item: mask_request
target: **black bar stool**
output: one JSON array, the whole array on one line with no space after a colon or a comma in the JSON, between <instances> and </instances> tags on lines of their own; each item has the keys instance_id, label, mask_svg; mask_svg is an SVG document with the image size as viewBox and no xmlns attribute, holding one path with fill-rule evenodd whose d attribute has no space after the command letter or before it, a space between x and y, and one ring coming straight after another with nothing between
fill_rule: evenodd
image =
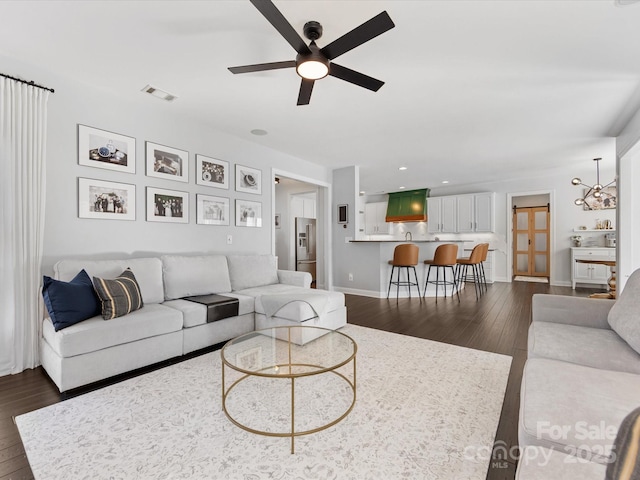
<instances>
[{"instance_id":1,"label":"black bar stool","mask_svg":"<svg viewBox=\"0 0 640 480\"><path fill-rule=\"evenodd\" d=\"M399 286L407 286L409 290L409 297L411 297L411 287L414 286L418 289L418 297L420 298L419 286L415 267L418 263L419 249L417 245L413 244L400 244L395 247L393 260L388 262L392 267L388 290L387 298L389 298L390 289L392 284L397 285L397 300L399 296ZM400 281L400 273L403 268L406 270L407 276L407 281ZM410 278L409 269L412 269L415 277L415 282L411 282ZM393 282L393 273L396 268L398 268L397 279Z\"/></svg>"},{"instance_id":2,"label":"black bar stool","mask_svg":"<svg viewBox=\"0 0 640 480\"><path fill-rule=\"evenodd\" d=\"M424 260L424 264L429 265L426 278L423 296L425 296L428 284L434 284L436 288L436 303L438 294L438 286L442 285L444 289L444 295L446 298L446 291L447 285L452 285L452 291L451 295L453 298L454 290L457 295L460 302L455 269L457 258L458 246L454 244L442 244L437 247L432 260ZM430 280L430 273L432 266L436 267L436 280ZM451 268L452 280L446 280L446 269ZM439 278L440 269L442 269L442 279Z\"/></svg>"},{"instance_id":3,"label":"black bar stool","mask_svg":"<svg viewBox=\"0 0 640 480\"><path fill-rule=\"evenodd\" d=\"M483 244L477 244L473 249L469 258L461 258L457 259L458 279L458 283L467 282L468 280L468 267L471 266L473 275L476 298L479 299L479 295L482 293L480 264L482 257L484 248Z\"/></svg>"}]
</instances>

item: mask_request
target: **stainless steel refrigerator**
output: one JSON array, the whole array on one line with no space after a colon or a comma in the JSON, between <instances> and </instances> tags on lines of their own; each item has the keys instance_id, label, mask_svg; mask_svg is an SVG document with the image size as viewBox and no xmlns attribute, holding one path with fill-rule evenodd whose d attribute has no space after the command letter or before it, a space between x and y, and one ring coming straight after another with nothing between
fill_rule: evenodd
<instances>
[{"instance_id":1,"label":"stainless steel refrigerator","mask_svg":"<svg viewBox=\"0 0 640 480\"><path fill-rule=\"evenodd\" d=\"M315 285L316 277L316 220L311 218L296 217L296 229L295 233L296 245L296 270L299 271L309 272L312 276L312 284Z\"/></svg>"}]
</instances>

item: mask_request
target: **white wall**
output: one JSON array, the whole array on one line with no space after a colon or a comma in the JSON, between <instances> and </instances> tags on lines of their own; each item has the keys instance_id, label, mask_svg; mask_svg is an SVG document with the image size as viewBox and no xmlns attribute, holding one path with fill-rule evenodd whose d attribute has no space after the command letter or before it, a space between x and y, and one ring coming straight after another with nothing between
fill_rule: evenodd
<instances>
[{"instance_id":1,"label":"white wall","mask_svg":"<svg viewBox=\"0 0 640 480\"><path fill-rule=\"evenodd\" d=\"M372 250L368 249L366 244L359 244L347 243L351 239L355 239L358 225L359 185L359 167L353 166L333 170L332 226L333 268L333 285L343 291L355 293L359 290L368 291L379 289L379 276L378 253L375 254L375 262L373 262ZM347 225L337 224L337 205L348 204L348 221ZM353 275L353 281L349 281L349 273Z\"/></svg>"},{"instance_id":2,"label":"white wall","mask_svg":"<svg viewBox=\"0 0 640 480\"><path fill-rule=\"evenodd\" d=\"M622 291L630 274L640 267L640 249L639 245L640 233L640 196L637 191L637 187L640 182L640 111L638 111L617 138L617 144L619 188L619 195L622 201L618 210L618 218L619 226L617 248L617 284L618 292Z\"/></svg>"},{"instance_id":3,"label":"white wall","mask_svg":"<svg viewBox=\"0 0 640 480\"><path fill-rule=\"evenodd\" d=\"M179 98L174 105L142 93L135 103L122 102L116 92L100 90L7 58L0 58L4 73L35 80L56 90L50 98L49 107L47 162L47 193L44 260L43 273L48 274L56 260L69 257L113 257L151 255L166 252L248 252L271 253L272 220L270 170L275 167L324 182L330 181L330 171L323 167L211 129L202 123L178 114ZM136 137L136 174L130 174L77 165L77 123ZM136 221L78 219L77 196L77 177L83 177L136 185ZM263 192L260 196L235 192L233 170L228 191L195 184L195 153L228 161L232 165L241 164L262 170ZM189 184L145 176L144 148L146 140L189 151ZM145 186L189 192L190 217L188 224L153 223L145 221ZM231 226L196 225L196 193L228 197L231 201ZM235 227L235 198L262 202L263 228ZM226 245L227 234L233 235L233 245ZM224 115L223 111L211 115Z\"/></svg>"}]
</instances>

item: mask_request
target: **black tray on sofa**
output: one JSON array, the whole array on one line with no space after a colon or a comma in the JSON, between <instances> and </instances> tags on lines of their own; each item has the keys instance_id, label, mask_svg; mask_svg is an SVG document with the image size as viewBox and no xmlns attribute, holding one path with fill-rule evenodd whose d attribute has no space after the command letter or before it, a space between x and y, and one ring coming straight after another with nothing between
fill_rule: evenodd
<instances>
[{"instance_id":1,"label":"black tray on sofa","mask_svg":"<svg viewBox=\"0 0 640 480\"><path fill-rule=\"evenodd\" d=\"M182 299L202 304L207 306L207 323L213 322L238 315L239 307L239 302L237 298L222 296L224 295L211 294L205 295L185 297Z\"/></svg>"}]
</instances>

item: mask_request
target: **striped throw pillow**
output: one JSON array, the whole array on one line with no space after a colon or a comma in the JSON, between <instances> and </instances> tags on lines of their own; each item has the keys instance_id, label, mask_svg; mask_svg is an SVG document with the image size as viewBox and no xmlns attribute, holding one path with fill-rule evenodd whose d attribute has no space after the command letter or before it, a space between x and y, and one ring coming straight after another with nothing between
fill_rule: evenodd
<instances>
[{"instance_id":1,"label":"striped throw pillow","mask_svg":"<svg viewBox=\"0 0 640 480\"><path fill-rule=\"evenodd\" d=\"M640 478L640 408L635 408L622 422L620 426L616 437L614 450L612 454L613 461L607 465L605 480L634 480Z\"/></svg>"},{"instance_id":2,"label":"striped throw pillow","mask_svg":"<svg viewBox=\"0 0 640 480\"><path fill-rule=\"evenodd\" d=\"M104 279L93 276L93 281L94 287L102 304L102 317L107 320L126 315L143 307L143 302L139 286L131 269L127 268L121 275L114 279Z\"/></svg>"}]
</instances>

